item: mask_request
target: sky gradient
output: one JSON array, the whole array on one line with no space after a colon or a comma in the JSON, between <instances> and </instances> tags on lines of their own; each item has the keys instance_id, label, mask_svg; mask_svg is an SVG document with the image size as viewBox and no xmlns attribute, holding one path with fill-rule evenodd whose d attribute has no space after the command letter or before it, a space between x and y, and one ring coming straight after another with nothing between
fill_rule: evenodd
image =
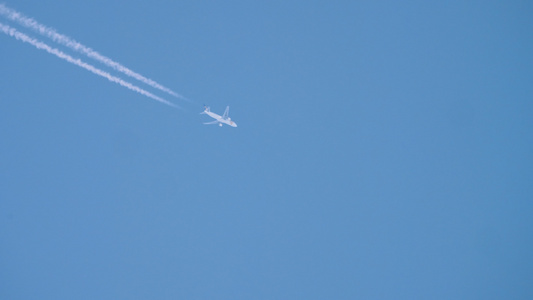
<instances>
[{"instance_id":1,"label":"sky gradient","mask_svg":"<svg viewBox=\"0 0 533 300\"><path fill-rule=\"evenodd\" d=\"M176 109L134 92L7 35L0 35L0 299L532 299L533 274L533 117L533 4L526 1L283 1L72 1L20 1L3 3L186 97L189 101L170 96L0 16L1 22L180 106ZM228 104L237 128L202 125L211 120L201 113L204 103L220 115Z\"/></svg>"}]
</instances>

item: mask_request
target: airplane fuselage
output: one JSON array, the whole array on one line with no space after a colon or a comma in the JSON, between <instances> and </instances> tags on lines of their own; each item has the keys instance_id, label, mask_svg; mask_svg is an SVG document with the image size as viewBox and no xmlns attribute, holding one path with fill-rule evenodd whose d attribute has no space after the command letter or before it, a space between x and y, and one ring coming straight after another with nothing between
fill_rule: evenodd
<instances>
[{"instance_id":1,"label":"airplane fuselage","mask_svg":"<svg viewBox=\"0 0 533 300\"><path fill-rule=\"evenodd\" d=\"M236 126L238 125L229 118L225 119L221 116L217 114L210 111L205 111L204 113L215 119L215 120L219 122L219 126L223 126L221 125L224 124L234 127L238 127Z\"/></svg>"}]
</instances>

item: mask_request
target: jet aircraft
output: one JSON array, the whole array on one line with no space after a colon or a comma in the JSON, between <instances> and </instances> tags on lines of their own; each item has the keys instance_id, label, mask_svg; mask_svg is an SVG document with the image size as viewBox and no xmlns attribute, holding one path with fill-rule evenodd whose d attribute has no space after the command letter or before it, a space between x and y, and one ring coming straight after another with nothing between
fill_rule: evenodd
<instances>
[{"instance_id":1,"label":"jet aircraft","mask_svg":"<svg viewBox=\"0 0 533 300\"><path fill-rule=\"evenodd\" d=\"M204 123L202 123L208 125L213 124L217 124L222 127L224 123L225 124L233 127L237 127L237 124L229 118L228 113L229 115L229 106L227 106L222 116L219 115L210 111L210 107L206 106L205 107L204 111L200 114L206 114L215 119L215 121Z\"/></svg>"}]
</instances>

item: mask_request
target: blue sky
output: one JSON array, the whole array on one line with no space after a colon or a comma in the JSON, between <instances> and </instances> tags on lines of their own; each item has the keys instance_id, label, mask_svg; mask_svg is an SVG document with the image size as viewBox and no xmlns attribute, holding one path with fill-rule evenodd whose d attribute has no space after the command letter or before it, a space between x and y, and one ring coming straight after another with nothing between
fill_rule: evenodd
<instances>
[{"instance_id":1,"label":"blue sky","mask_svg":"<svg viewBox=\"0 0 533 300\"><path fill-rule=\"evenodd\" d=\"M0 35L0 293L1 299L531 299L533 295L533 224L531 220L533 188L533 84L533 4L524 1L254 1L21 1L3 3L191 99L190 103L156 91L2 17L0 21L183 107L175 110L4 34ZM200 114L204 103L220 114L227 104L238 128L201 125L210 119Z\"/></svg>"}]
</instances>

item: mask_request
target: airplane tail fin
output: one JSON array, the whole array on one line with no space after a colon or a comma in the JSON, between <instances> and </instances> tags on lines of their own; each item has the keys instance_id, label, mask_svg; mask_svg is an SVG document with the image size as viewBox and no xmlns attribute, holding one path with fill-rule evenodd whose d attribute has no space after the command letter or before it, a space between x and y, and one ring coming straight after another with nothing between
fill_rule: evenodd
<instances>
[{"instance_id":1,"label":"airplane tail fin","mask_svg":"<svg viewBox=\"0 0 533 300\"><path fill-rule=\"evenodd\" d=\"M205 105L204 106L204 111L200 113L202 114L205 114L206 112L210 112L210 107Z\"/></svg>"}]
</instances>

